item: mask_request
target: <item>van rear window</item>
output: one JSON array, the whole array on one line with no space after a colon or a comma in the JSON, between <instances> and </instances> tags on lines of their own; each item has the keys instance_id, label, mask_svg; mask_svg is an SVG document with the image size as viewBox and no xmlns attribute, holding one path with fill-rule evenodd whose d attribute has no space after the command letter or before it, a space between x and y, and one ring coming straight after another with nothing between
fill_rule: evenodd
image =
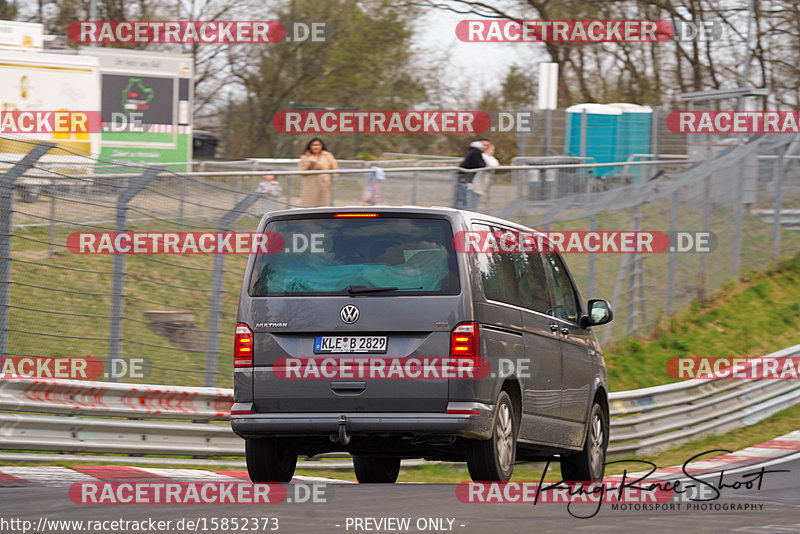
<instances>
[{"instance_id":1,"label":"van rear window","mask_svg":"<svg viewBox=\"0 0 800 534\"><path fill-rule=\"evenodd\" d=\"M448 221L441 219L384 216L378 218L340 218L279 220L268 223L265 231L278 233L284 238L285 248L281 253L256 255L248 292L253 297L272 296L344 295L357 293L385 296L408 295L453 295L459 293L458 269L452 243L452 230ZM371 293L370 289L385 288Z\"/></svg>"}]
</instances>

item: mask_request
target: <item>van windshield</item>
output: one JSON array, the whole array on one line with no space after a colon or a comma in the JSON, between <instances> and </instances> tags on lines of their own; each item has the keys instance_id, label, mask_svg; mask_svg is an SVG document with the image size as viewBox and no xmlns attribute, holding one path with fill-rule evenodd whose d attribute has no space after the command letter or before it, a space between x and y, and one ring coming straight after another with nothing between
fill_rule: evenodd
<instances>
[{"instance_id":1,"label":"van windshield","mask_svg":"<svg viewBox=\"0 0 800 534\"><path fill-rule=\"evenodd\" d=\"M383 296L412 295L454 295L459 293L458 269L452 243L452 231L448 220L381 215L375 218L324 218L281 220L269 222L265 231L280 234L284 240L284 250L275 254L263 254L256 256L248 293L253 297L272 296L345 295L357 294Z\"/></svg>"}]
</instances>

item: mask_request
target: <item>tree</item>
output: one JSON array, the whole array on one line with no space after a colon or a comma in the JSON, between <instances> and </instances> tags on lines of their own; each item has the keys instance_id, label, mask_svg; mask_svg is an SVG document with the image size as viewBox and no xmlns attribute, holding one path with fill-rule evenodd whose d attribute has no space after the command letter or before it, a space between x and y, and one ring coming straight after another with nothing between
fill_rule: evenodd
<instances>
[{"instance_id":1,"label":"tree","mask_svg":"<svg viewBox=\"0 0 800 534\"><path fill-rule=\"evenodd\" d=\"M720 30L714 39L672 40L654 43L542 43L538 46L550 60L559 64L559 101L565 103L626 101L653 105L675 103L678 93L740 86L744 64L755 62L749 81L751 86L773 89L775 103L785 107L796 107L800 102L798 87L800 72L795 61L786 60L796 52L800 43L800 9L794 0L757 0L754 5L751 61L745 55L745 30L749 14L746 8L747 2L730 0L625 0L610 2L603 0L510 0L498 7L482 1L462 0L408 0L411 4L487 18L552 20L559 19L631 19L664 20L677 24L694 24L715 23Z\"/></svg>"},{"instance_id":2,"label":"tree","mask_svg":"<svg viewBox=\"0 0 800 534\"><path fill-rule=\"evenodd\" d=\"M0 20L14 20L17 15L17 8L14 2L8 2L5 0L0 0Z\"/></svg>"},{"instance_id":3,"label":"tree","mask_svg":"<svg viewBox=\"0 0 800 534\"><path fill-rule=\"evenodd\" d=\"M425 89L413 74L413 57L409 51L411 34L409 24L413 14L384 0L358 1L295 0L279 12L279 20L302 22L326 21L334 37L326 42L283 43L230 48L230 67L232 74L244 90L244 95L233 104L230 150L230 156L277 155L295 156L305 139L281 136L273 129L272 120L278 111L291 109L291 105L343 107L356 106L363 110L396 110L409 109L425 100ZM326 135L326 144L335 150L337 156L355 156L356 148L354 134ZM360 151L379 152L391 145L396 148L396 139L389 141L386 135L359 135Z\"/></svg>"},{"instance_id":4,"label":"tree","mask_svg":"<svg viewBox=\"0 0 800 534\"><path fill-rule=\"evenodd\" d=\"M536 92L535 85L536 81L531 74L530 70L526 71L517 65L512 65L501 85L501 94L504 105L511 109L529 108L533 106Z\"/></svg>"}]
</instances>

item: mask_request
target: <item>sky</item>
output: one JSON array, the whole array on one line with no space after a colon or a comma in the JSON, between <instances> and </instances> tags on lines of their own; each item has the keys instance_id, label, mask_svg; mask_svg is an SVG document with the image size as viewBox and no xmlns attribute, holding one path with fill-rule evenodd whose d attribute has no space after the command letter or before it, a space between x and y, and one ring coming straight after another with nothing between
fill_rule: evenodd
<instances>
[{"instance_id":1,"label":"sky","mask_svg":"<svg viewBox=\"0 0 800 534\"><path fill-rule=\"evenodd\" d=\"M461 20L481 18L474 15L459 14L444 10L430 10L419 19L415 25L417 47L421 50L423 58L431 53L436 59L446 54L449 59L449 75L459 80L471 79L475 82L468 84L473 98L477 98L484 88L497 88L510 67L515 64L538 72L537 63L546 57L541 44L521 43L470 43L462 42L456 38L455 31L456 26Z\"/></svg>"}]
</instances>

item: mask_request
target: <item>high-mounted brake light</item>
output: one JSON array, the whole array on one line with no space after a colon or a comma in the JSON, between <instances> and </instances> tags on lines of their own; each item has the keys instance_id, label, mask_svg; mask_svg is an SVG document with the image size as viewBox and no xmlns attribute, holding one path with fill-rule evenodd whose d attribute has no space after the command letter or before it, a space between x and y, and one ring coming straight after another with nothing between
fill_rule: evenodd
<instances>
[{"instance_id":1,"label":"high-mounted brake light","mask_svg":"<svg viewBox=\"0 0 800 534\"><path fill-rule=\"evenodd\" d=\"M252 367L253 363L253 333L247 325L240 323L236 325L234 340L234 367Z\"/></svg>"},{"instance_id":2,"label":"high-mounted brake light","mask_svg":"<svg viewBox=\"0 0 800 534\"><path fill-rule=\"evenodd\" d=\"M366 218L379 217L379 213L338 213L334 214L334 218Z\"/></svg>"},{"instance_id":3,"label":"high-mounted brake light","mask_svg":"<svg viewBox=\"0 0 800 534\"><path fill-rule=\"evenodd\" d=\"M480 357L479 332L478 323L471 322L469 323L462 323L456 326L451 332L450 353L450 358L466 358L476 360Z\"/></svg>"}]
</instances>

